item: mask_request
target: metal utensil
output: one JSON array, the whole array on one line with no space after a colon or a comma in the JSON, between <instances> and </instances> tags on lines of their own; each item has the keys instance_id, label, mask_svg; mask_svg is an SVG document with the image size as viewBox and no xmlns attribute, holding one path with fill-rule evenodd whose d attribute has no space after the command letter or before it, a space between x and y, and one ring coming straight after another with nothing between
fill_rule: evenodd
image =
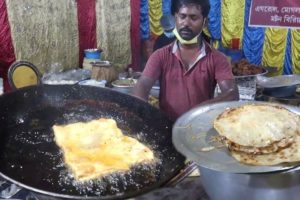
<instances>
[{"instance_id":1,"label":"metal utensil","mask_svg":"<svg viewBox=\"0 0 300 200\"><path fill-rule=\"evenodd\" d=\"M242 164L233 158L227 148L218 142L214 142L214 137L218 135L217 131L213 127L213 122L216 117L226 109L236 107L247 104L271 104L267 102L247 101L235 101L231 102L227 102L207 105L193 109L185 114L176 121L173 127L173 136L172 134L173 143L178 151L184 155L189 159L196 162L199 166L217 171L235 173L256 173L271 172L285 170L295 167L295 164L283 164L272 166L255 166ZM294 112L300 115L300 109L295 107L285 105L281 105Z\"/></svg>"}]
</instances>

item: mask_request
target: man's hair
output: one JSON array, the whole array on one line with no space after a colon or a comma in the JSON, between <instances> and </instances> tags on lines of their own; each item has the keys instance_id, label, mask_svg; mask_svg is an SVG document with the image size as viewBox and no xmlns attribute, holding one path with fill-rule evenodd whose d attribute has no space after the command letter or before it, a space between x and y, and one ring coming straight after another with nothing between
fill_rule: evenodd
<instances>
[{"instance_id":1,"label":"man's hair","mask_svg":"<svg viewBox=\"0 0 300 200\"><path fill-rule=\"evenodd\" d=\"M202 14L205 19L208 15L210 9L210 5L209 0L172 0L171 11L171 12L173 15L178 12L179 12L179 9L183 6L192 4L201 6L202 10Z\"/></svg>"}]
</instances>

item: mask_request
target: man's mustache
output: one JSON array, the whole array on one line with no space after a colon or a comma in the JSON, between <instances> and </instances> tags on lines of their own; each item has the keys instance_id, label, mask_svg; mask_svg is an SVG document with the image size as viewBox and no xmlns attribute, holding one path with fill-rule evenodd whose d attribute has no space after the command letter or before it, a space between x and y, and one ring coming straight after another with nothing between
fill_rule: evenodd
<instances>
[{"instance_id":1,"label":"man's mustache","mask_svg":"<svg viewBox=\"0 0 300 200\"><path fill-rule=\"evenodd\" d=\"M194 32L190 29L186 27L182 28L178 31L181 32L183 31L192 33Z\"/></svg>"}]
</instances>

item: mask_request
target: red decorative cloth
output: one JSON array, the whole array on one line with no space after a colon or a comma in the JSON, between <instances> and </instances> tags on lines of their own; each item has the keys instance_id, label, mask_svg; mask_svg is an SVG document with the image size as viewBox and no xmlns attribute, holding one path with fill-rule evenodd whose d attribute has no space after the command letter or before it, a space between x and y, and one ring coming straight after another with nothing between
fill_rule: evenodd
<instances>
[{"instance_id":1,"label":"red decorative cloth","mask_svg":"<svg viewBox=\"0 0 300 200\"><path fill-rule=\"evenodd\" d=\"M85 0L77 0L78 21L79 39L79 64L82 65L84 54L84 49L97 48L97 43L96 22L96 1L94 0L89 0L88 2Z\"/></svg>"},{"instance_id":2,"label":"red decorative cloth","mask_svg":"<svg viewBox=\"0 0 300 200\"><path fill-rule=\"evenodd\" d=\"M14 51L12 40L10 27L8 19L7 9L5 0L0 0L0 75L4 80L4 91L10 91L10 87L8 83L7 76L7 72L9 68L9 67L16 59Z\"/></svg>"},{"instance_id":3,"label":"red decorative cloth","mask_svg":"<svg viewBox=\"0 0 300 200\"><path fill-rule=\"evenodd\" d=\"M135 71L141 71L141 49L140 30L140 0L132 0L130 1L131 11L131 25L130 29L131 41L131 47L132 59L132 63L130 67Z\"/></svg>"}]
</instances>

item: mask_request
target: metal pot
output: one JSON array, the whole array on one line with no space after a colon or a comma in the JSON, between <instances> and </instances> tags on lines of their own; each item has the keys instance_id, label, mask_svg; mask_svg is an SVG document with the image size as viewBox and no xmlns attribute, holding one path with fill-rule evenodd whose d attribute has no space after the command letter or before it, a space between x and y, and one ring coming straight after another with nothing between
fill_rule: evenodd
<instances>
[{"instance_id":1,"label":"metal pot","mask_svg":"<svg viewBox=\"0 0 300 200\"><path fill-rule=\"evenodd\" d=\"M226 199L235 200L254 200L252 199L267 200L271 199L274 200L281 200L285 199L294 200L298 200L300 193L300 167L295 168L290 170L266 173L255 173L251 174L235 173L231 173L221 172L202 167L199 168L201 174L202 184L205 190L209 196L212 200L222 200Z\"/></svg>"}]
</instances>

